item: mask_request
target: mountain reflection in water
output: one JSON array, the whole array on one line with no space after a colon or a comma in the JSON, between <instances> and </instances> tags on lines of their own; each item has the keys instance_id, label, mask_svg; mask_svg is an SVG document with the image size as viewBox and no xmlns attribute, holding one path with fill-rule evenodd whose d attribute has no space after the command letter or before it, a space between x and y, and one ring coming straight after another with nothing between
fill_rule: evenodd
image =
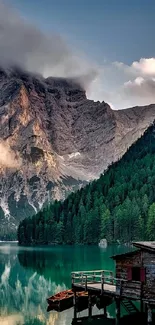
<instances>
[{"instance_id":1,"label":"mountain reflection in water","mask_svg":"<svg viewBox=\"0 0 155 325\"><path fill-rule=\"evenodd\" d=\"M71 287L70 273L75 270L106 269L113 269L114 265L112 260L109 257L115 253L122 252L122 248L109 247L106 251L96 247L66 247L36 248L21 248L14 244L1 243L0 246L0 325L70 325L73 314L73 309L59 313L53 311L47 314L47 305L46 298L52 294L53 294ZM83 315L88 312L85 311L80 314ZM123 251L127 249L124 247ZM96 310L95 312L101 313Z\"/></svg>"}]
</instances>

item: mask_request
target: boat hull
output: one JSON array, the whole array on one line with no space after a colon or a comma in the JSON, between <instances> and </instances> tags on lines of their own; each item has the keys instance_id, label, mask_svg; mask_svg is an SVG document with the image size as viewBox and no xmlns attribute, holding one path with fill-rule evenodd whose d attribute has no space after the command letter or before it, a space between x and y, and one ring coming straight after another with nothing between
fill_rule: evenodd
<instances>
[{"instance_id":1,"label":"boat hull","mask_svg":"<svg viewBox=\"0 0 155 325\"><path fill-rule=\"evenodd\" d=\"M48 304L51 309L59 310L62 309L62 310L70 308L73 306L73 302L74 292L73 294L72 290L67 290L65 291L64 291L48 298L47 299Z\"/></svg>"},{"instance_id":2,"label":"boat hull","mask_svg":"<svg viewBox=\"0 0 155 325\"><path fill-rule=\"evenodd\" d=\"M74 304L74 292L71 290L67 290L62 292L48 298L47 297L48 307L48 311L52 310L61 311L71 308ZM81 311L88 308L88 292L83 291L81 292L77 292L76 295L76 303L77 311Z\"/></svg>"}]
</instances>

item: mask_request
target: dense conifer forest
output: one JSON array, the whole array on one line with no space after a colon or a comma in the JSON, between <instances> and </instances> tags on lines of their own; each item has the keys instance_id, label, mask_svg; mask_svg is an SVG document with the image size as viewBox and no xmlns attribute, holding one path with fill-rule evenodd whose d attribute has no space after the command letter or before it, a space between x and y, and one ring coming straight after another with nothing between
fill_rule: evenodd
<instances>
[{"instance_id":1,"label":"dense conifer forest","mask_svg":"<svg viewBox=\"0 0 155 325\"><path fill-rule=\"evenodd\" d=\"M96 244L101 238L106 238L108 242L130 242L134 240L155 240L155 124L153 124L135 144L131 146L121 160L110 166L104 175L101 175L99 179L94 181L75 193L70 194L67 199L63 202L56 201L52 204L48 206L34 216L23 220L20 224L18 230L18 239L20 244L48 244L52 243L67 244Z\"/></svg>"}]
</instances>

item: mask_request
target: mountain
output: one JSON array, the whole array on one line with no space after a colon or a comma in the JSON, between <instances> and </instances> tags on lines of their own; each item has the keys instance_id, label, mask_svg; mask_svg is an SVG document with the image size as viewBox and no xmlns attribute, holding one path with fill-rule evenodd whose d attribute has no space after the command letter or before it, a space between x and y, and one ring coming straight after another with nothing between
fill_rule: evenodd
<instances>
[{"instance_id":1,"label":"mountain","mask_svg":"<svg viewBox=\"0 0 155 325\"><path fill-rule=\"evenodd\" d=\"M20 220L37 212L47 201L63 199L71 192L83 186L89 181L99 177L109 164L119 159L125 153L127 149L145 130L155 117L155 105L146 106L114 111L104 102L95 102L86 98L86 93L78 79L49 78L45 79L39 75L31 74L16 68L7 70L0 68L0 178L0 205L1 237L10 230L15 229Z\"/></svg>"},{"instance_id":2,"label":"mountain","mask_svg":"<svg viewBox=\"0 0 155 325\"><path fill-rule=\"evenodd\" d=\"M71 193L64 202L55 202L44 209L31 218L27 218L20 223L18 230L18 238L20 244L48 244L53 242L69 244L81 243L92 244L98 243L100 239L105 238L110 242L123 242L130 243L136 240L155 240L155 123L147 129L142 137L134 144L130 148L120 161L116 162L110 166L103 176L102 174L99 179L92 182L85 187L75 193Z\"/></svg>"}]
</instances>

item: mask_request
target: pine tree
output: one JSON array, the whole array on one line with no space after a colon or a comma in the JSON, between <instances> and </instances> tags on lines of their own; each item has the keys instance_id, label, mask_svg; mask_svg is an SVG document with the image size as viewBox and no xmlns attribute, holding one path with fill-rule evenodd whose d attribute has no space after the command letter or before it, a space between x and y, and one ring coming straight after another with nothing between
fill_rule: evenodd
<instances>
[{"instance_id":1,"label":"pine tree","mask_svg":"<svg viewBox=\"0 0 155 325\"><path fill-rule=\"evenodd\" d=\"M155 203L153 203L150 207L148 213L147 231L147 235L149 240L154 240L155 238Z\"/></svg>"}]
</instances>

